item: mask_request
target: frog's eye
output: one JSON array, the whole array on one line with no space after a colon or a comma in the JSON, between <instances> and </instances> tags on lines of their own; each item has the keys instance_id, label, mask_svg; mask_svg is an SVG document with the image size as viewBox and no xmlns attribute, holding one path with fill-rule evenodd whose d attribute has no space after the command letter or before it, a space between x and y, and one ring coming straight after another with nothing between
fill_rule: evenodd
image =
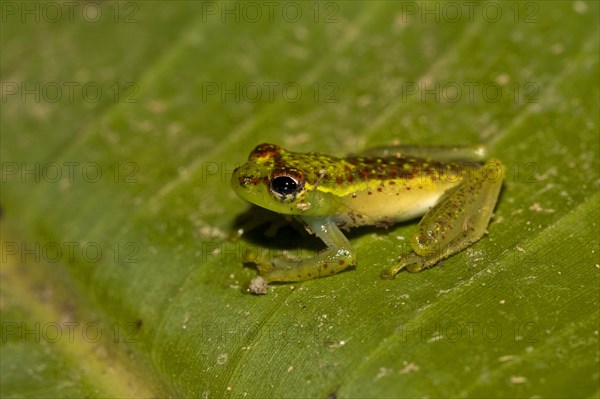
<instances>
[{"instance_id":1,"label":"frog's eye","mask_svg":"<svg viewBox=\"0 0 600 399\"><path fill-rule=\"evenodd\" d=\"M279 176L274 178L271 182L271 190L281 195L288 195L293 194L297 190L298 186L298 182L293 178L289 176Z\"/></svg>"},{"instance_id":2,"label":"frog's eye","mask_svg":"<svg viewBox=\"0 0 600 399\"><path fill-rule=\"evenodd\" d=\"M277 174L271 178L270 185L270 190L272 194L283 199L287 200L294 199L299 192L303 189L304 181L303 177L300 173L297 177L295 173L291 173L288 170L287 173Z\"/></svg>"}]
</instances>

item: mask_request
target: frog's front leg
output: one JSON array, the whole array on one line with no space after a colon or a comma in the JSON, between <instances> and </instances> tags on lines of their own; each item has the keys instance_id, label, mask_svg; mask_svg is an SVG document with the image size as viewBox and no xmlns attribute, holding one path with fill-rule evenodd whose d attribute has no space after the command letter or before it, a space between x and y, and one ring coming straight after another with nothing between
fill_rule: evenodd
<instances>
[{"instance_id":1,"label":"frog's front leg","mask_svg":"<svg viewBox=\"0 0 600 399\"><path fill-rule=\"evenodd\" d=\"M350 243L335 223L332 218L323 218L303 217L303 223L326 244L326 248L313 257L297 261L293 261L279 258L271 262L262 262L257 264L261 275L252 280L249 287L250 292L257 294L266 294L268 282L297 282L335 274L355 264L353 251Z\"/></svg>"},{"instance_id":2,"label":"frog's front leg","mask_svg":"<svg viewBox=\"0 0 600 399\"><path fill-rule=\"evenodd\" d=\"M382 272L382 279L392 279L401 269L406 268L413 273L434 265L441 260L464 249L480 239L485 233L490 220L501 188L504 174L504 169L500 161L493 159L480 168L467 170L464 180L457 186L449 190L434 207L427 212L419 224L411 240L412 253L400 260L398 264Z\"/></svg>"}]
</instances>

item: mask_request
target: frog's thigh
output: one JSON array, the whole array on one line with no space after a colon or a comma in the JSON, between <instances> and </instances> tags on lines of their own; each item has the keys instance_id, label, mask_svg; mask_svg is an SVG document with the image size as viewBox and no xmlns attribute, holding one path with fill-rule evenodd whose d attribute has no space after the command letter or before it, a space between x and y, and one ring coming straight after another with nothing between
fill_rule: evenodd
<instances>
[{"instance_id":1,"label":"frog's thigh","mask_svg":"<svg viewBox=\"0 0 600 399\"><path fill-rule=\"evenodd\" d=\"M310 279L332 275L354 265L354 258L351 245L344 235L332 220L312 219L304 220L310 228L325 244L328 247L313 257L297 261L290 261L277 259L272 267L268 270L261 270L261 276L268 282L289 282L302 281Z\"/></svg>"},{"instance_id":2,"label":"frog's thigh","mask_svg":"<svg viewBox=\"0 0 600 399\"><path fill-rule=\"evenodd\" d=\"M416 254L426 258L421 262L406 265L409 271L417 271L433 265L439 261L465 248L478 240L484 235L496 203L502 183L504 172L502 164L494 159L487 162L482 168L469 171L470 176L459 185L448 192L423 218L419 224L415 234L412 238L411 245Z\"/></svg>"}]
</instances>

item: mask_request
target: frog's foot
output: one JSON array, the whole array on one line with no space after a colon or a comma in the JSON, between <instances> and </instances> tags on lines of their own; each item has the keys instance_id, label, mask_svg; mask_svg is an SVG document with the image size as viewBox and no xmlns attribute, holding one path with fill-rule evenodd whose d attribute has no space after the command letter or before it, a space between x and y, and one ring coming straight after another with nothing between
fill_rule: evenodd
<instances>
[{"instance_id":1,"label":"frog's foot","mask_svg":"<svg viewBox=\"0 0 600 399\"><path fill-rule=\"evenodd\" d=\"M261 260L261 257L254 254L245 254L243 261L244 264L252 265L256 267L260 275L249 282L248 290L250 293L260 295L266 294L268 289L268 282L273 281L291 281L289 280L282 280L272 276L281 276L283 271L284 275L286 270L295 269L300 262L280 256L275 258L271 261ZM278 268L280 272L276 272Z\"/></svg>"},{"instance_id":2,"label":"frog's foot","mask_svg":"<svg viewBox=\"0 0 600 399\"><path fill-rule=\"evenodd\" d=\"M271 260L263 260L261 254L246 253L243 257L242 261L244 264L253 265L256 267L260 275L263 276L268 275L276 269L280 269L287 270L296 268L300 264L299 260L283 256L279 256L275 257Z\"/></svg>"}]
</instances>

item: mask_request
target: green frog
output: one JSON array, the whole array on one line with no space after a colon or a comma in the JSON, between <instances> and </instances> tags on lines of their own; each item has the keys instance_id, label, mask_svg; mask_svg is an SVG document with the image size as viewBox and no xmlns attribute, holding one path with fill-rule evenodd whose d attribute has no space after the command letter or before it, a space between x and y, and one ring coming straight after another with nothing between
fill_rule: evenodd
<instances>
[{"instance_id":1,"label":"green frog","mask_svg":"<svg viewBox=\"0 0 600 399\"><path fill-rule=\"evenodd\" d=\"M427 147L404 145L375 148L359 155L338 157L317 153L304 153L290 152L275 144L260 144L250 153L247 163L235 169L231 179L233 190L244 200L277 213L290 216L302 222L308 230L322 240L326 247L314 257L298 260L279 258L269 261L256 262L260 275L250 282L249 291L255 294L266 294L269 282L297 282L332 275L356 265L354 250L342 231L354 227L368 225L388 227L395 223L423 216L409 242L412 252L381 273L383 279L392 279L402 269L417 272L429 267L473 244L485 234L501 189L505 170L500 160L494 159L484 162L486 149L482 146L466 147Z\"/></svg>"}]
</instances>

